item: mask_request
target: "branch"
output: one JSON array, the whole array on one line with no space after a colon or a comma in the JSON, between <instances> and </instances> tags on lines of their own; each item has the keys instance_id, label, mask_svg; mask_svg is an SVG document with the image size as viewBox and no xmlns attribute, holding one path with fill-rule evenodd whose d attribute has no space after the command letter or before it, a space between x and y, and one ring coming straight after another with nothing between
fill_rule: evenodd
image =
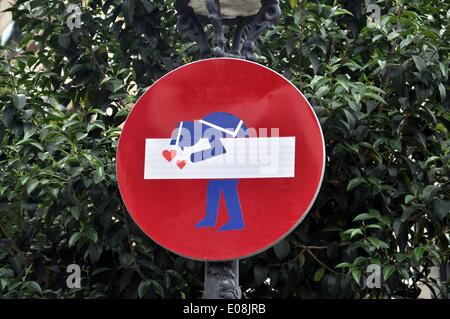
<instances>
[{"instance_id":1,"label":"branch","mask_svg":"<svg viewBox=\"0 0 450 319\"><path fill-rule=\"evenodd\" d=\"M342 274L335 271L331 268L325 264L319 259L314 254L311 250L307 249L306 250L313 258L315 260L323 267L333 273L341 276Z\"/></svg>"},{"instance_id":2,"label":"branch","mask_svg":"<svg viewBox=\"0 0 450 319\"><path fill-rule=\"evenodd\" d=\"M129 226L126 215L126 210L124 210L124 214L123 219L127 233L127 239L129 246L130 251L132 254L134 258L133 259L133 264L134 268L141 278L141 279L145 279L146 278L141 269L139 265L136 260L136 258L137 256L133 246L129 229Z\"/></svg>"},{"instance_id":3,"label":"branch","mask_svg":"<svg viewBox=\"0 0 450 319\"><path fill-rule=\"evenodd\" d=\"M6 238L10 243L12 247L19 255L24 256L25 256L24 252L19 248L15 242L8 233L5 227L0 223L0 229L2 233L3 233Z\"/></svg>"}]
</instances>

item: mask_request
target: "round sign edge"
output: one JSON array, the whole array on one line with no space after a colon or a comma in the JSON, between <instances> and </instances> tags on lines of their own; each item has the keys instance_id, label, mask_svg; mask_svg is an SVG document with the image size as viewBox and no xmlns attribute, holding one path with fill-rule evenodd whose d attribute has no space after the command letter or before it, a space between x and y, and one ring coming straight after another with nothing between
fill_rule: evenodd
<instances>
[{"instance_id":1,"label":"round sign edge","mask_svg":"<svg viewBox=\"0 0 450 319\"><path fill-rule=\"evenodd\" d=\"M257 251L246 255L234 258L218 259L212 259L196 258L182 254L161 244L156 240L147 234L141 226L136 221L133 215L128 208L126 203L123 198L122 191L120 185L117 167L119 162L118 157L120 142L123 134L120 134L117 145L116 158L116 172L118 189L125 207L128 213L139 228L147 237L163 248L177 255L191 260L205 262L223 262L233 260L238 260L254 256L273 247L284 239L289 235L298 227L308 214L314 204L321 189L325 171L326 159L326 152L324 136L321 125L313 108L302 92L288 79L279 73L273 70L268 67L253 61L245 60L237 58L227 57L221 57L217 58L209 58L190 62L172 70L158 79L146 89L144 93L140 96L131 109L125 120L121 133L122 133L126 126L129 118L134 108L148 91L159 82L172 73L188 66L206 61L215 60L232 60L256 65L268 70L287 81L303 98L306 102L313 114L319 129L322 143L323 157L321 174L317 189L302 217L284 234L277 240Z\"/></svg>"}]
</instances>

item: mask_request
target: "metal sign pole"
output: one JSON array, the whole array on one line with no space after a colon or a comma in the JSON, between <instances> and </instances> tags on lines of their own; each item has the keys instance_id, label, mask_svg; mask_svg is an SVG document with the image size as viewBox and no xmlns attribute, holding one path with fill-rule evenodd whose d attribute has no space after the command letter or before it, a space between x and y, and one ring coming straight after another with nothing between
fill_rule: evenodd
<instances>
[{"instance_id":1,"label":"metal sign pole","mask_svg":"<svg viewBox=\"0 0 450 319\"><path fill-rule=\"evenodd\" d=\"M177 26L183 37L187 37L198 44L202 56L229 56L251 60L255 60L254 48L257 37L268 29L272 28L274 24L281 15L281 11L278 0L261 0L255 11L241 12L238 17L224 19L220 8L221 0L176 0L175 7L179 14ZM203 299L240 299L242 294L239 285L239 260L234 260L223 262L205 262L205 285ZM232 25L236 27L231 53L226 53L226 40L224 36L223 24ZM212 25L214 34L213 41L213 50L209 49L208 42L202 25L207 23ZM202 6L201 1L203 1L208 12L194 11ZM236 0L235 12L242 10L240 2Z\"/></svg>"},{"instance_id":2,"label":"metal sign pole","mask_svg":"<svg viewBox=\"0 0 450 319\"><path fill-rule=\"evenodd\" d=\"M219 262L205 262L205 281L203 299L240 299L242 295L239 285L239 260L231 260L233 261Z\"/></svg>"}]
</instances>

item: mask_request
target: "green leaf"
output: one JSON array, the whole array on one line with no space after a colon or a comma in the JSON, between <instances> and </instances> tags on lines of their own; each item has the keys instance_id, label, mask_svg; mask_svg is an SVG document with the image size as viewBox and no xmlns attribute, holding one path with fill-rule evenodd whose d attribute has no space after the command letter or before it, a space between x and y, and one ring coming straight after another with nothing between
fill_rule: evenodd
<instances>
[{"instance_id":1,"label":"green leaf","mask_svg":"<svg viewBox=\"0 0 450 319\"><path fill-rule=\"evenodd\" d=\"M30 194L34 191L39 184L40 182L36 179L32 178L34 179L29 180L27 183L27 193Z\"/></svg>"},{"instance_id":2,"label":"green leaf","mask_svg":"<svg viewBox=\"0 0 450 319\"><path fill-rule=\"evenodd\" d=\"M381 248L388 249L391 247L385 242L380 240L379 243L379 247Z\"/></svg>"},{"instance_id":3,"label":"green leaf","mask_svg":"<svg viewBox=\"0 0 450 319\"><path fill-rule=\"evenodd\" d=\"M84 233L84 235L94 243L96 243L98 239L98 235L96 231L93 229L91 228L87 230Z\"/></svg>"},{"instance_id":4,"label":"green leaf","mask_svg":"<svg viewBox=\"0 0 450 319\"><path fill-rule=\"evenodd\" d=\"M87 251L91 260L91 261L94 265L99 259L103 251L102 245L101 244L99 245L96 244L91 242L88 247L88 249Z\"/></svg>"},{"instance_id":5,"label":"green leaf","mask_svg":"<svg viewBox=\"0 0 450 319\"><path fill-rule=\"evenodd\" d=\"M315 96L317 99L321 99L322 97L326 95L329 90L329 87L327 86L323 86L321 87L316 91Z\"/></svg>"},{"instance_id":6,"label":"green leaf","mask_svg":"<svg viewBox=\"0 0 450 319\"><path fill-rule=\"evenodd\" d=\"M302 252L299 256L299 266L301 269L304 265L306 260L304 253Z\"/></svg>"},{"instance_id":7,"label":"green leaf","mask_svg":"<svg viewBox=\"0 0 450 319\"><path fill-rule=\"evenodd\" d=\"M415 199L415 196L410 194L408 195L406 195L405 200L405 204L409 204L411 202Z\"/></svg>"},{"instance_id":8,"label":"green leaf","mask_svg":"<svg viewBox=\"0 0 450 319\"><path fill-rule=\"evenodd\" d=\"M145 279L139 284L138 289L138 294L139 298L143 298L147 293L152 283L152 281L148 279Z\"/></svg>"},{"instance_id":9,"label":"green leaf","mask_svg":"<svg viewBox=\"0 0 450 319\"><path fill-rule=\"evenodd\" d=\"M80 232L77 232L73 233L69 240L69 247L71 247L75 245L79 240L81 238L81 234Z\"/></svg>"},{"instance_id":10,"label":"green leaf","mask_svg":"<svg viewBox=\"0 0 450 319\"><path fill-rule=\"evenodd\" d=\"M403 212L401 217L401 221L404 222L409 219L414 212L415 210L413 206L409 207L406 207L402 205L403 209Z\"/></svg>"},{"instance_id":11,"label":"green leaf","mask_svg":"<svg viewBox=\"0 0 450 319\"><path fill-rule=\"evenodd\" d=\"M405 259L406 261L407 255L404 253L396 253L395 256L398 263L402 263Z\"/></svg>"},{"instance_id":12,"label":"green leaf","mask_svg":"<svg viewBox=\"0 0 450 319\"><path fill-rule=\"evenodd\" d=\"M341 8L338 8L334 10L333 9L329 17L331 18L332 17L344 15L348 15L353 16L353 14L349 11L345 9Z\"/></svg>"},{"instance_id":13,"label":"green leaf","mask_svg":"<svg viewBox=\"0 0 450 319\"><path fill-rule=\"evenodd\" d=\"M35 141L30 141L28 144L33 146L39 150L42 151L44 151L42 144L39 143Z\"/></svg>"},{"instance_id":14,"label":"green leaf","mask_svg":"<svg viewBox=\"0 0 450 319\"><path fill-rule=\"evenodd\" d=\"M154 11L156 5L154 4L149 0L141 0L141 2L146 10L147 13ZM124 71L128 71L127 69L123 69L118 73L120 74L124 72Z\"/></svg>"},{"instance_id":15,"label":"green leaf","mask_svg":"<svg viewBox=\"0 0 450 319\"><path fill-rule=\"evenodd\" d=\"M12 96L13 102L16 108L20 110L22 110L26 104L26 96L22 94L13 94Z\"/></svg>"},{"instance_id":16,"label":"green leaf","mask_svg":"<svg viewBox=\"0 0 450 319\"><path fill-rule=\"evenodd\" d=\"M410 45L413 42L414 38L412 36L408 35L407 38L403 39L400 44L400 49L403 49Z\"/></svg>"},{"instance_id":17,"label":"green leaf","mask_svg":"<svg viewBox=\"0 0 450 319\"><path fill-rule=\"evenodd\" d=\"M423 190L421 195L421 199L427 202L431 201L438 190L440 188L436 185L427 185Z\"/></svg>"},{"instance_id":18,"label":"green leaf","mask_svg":"<svg viewBox=\"0 0 450 319\"><path fill-rule=\"evenodd\" d=\"M393 32L389 33L388 38L387 36L388 41L392 41L399 36L401 35L396 31L391 31Z\"/></svg>"},{"instance_id":19,"label":"green leaf","mask_svg":"<svg viewBox=\"0 0 450 319\"><path fill-rule=\"evenodd\" d=\"M447 135L448 134L448 130L444 124L442 123L437 123L436 125L436 129L444 135Z\"/></svg>"},{"instance_id":20,"label":"green leaf","mask_svg":"<svg viewBox=\"0 0 450 319\"><path fill-rule=\"evenodd\" d=\"M382 248L388 249L389 247L389 245L385 242L381 240L380 239L373 236L371 236L367 238L370 243L371 244L377 248L377 249Z\"/></svg>"},{"instance_id":21,"label":"green leaf","mask_svg":"<svg viewBox=\"0 0 450 319\"><path fill-rule=\"evenodd\" d=\"M128 24L133 25L134 21L135 8L136 6L134 1L128 0L123 0L122 7L122 12L125 19Z\"/></svg>"},{"instance_id":22,"label":"green leaf","mask_svg":"<svg viewBox=\"0 0 450 319\"><path fill-rule=\"evenodd\" d=\"M31 145L35 147L41 151L43 151L43 147L42 144L41 144L35 140L30 138L27 138L22 140L17 143L17 146L22 145Z\"/></svg>"},{"instance_id":23,"label":"green leaf","mask_svg":"<svg viewBox=\"0 0 450 319\"><path fill-rule=\"evenodd\" d=\"M325 272L325 268L322 267L317 270L316 271L314 275L314 281L318 282L319 281L321 280Z\"/></svg>"},{"instance_id":24,"label":"green leaf","mask_svg":"<svg viewBox=\"0 0 450 319\"><path fill-rule=\"evenodd\" d=\"M360 265L367 260L367 257L362 256L358 256L353 262L354 267L355 266L359 266Z\"/></svg>"},{"instance_id":25,"label":"green leaf","mask_svg":"<svg viewBox=\"0 0 450 319\"><path fill-rule=\"evenodd\" d=\"M426 70L426 64L425 60L421 57L416 55L413 55L412 57L415 64L417 68L421 73Z\"/></svg>"},{"instance_id":26,"label":"green leaf","mask_svg":"<svg viewBox=\"0 0 450 319\"><path fill-rule=\"evenodd\" d=\"M378 102L383 104L387 104L385 100L380 96L376 94L369 92L368 92L364 94L364 97L367 97L373 100L378 101Z\"/></svg>"},{"instance_id":27,"label":"green leaf","mask_svg":"<svg viewBox=\"0 0 450 319\"><path fill-rule=\"evenodd\" d=\"M77 132L75 136L76 136L77 141L81 141L82 140L89 135L86 133L81 132Z\"/></svg>"},{"instance_id":28,"label":"green leaf","mask_svg":"<svg viewBox=\"0 0 450 319\"><path fill-rule=\"evenodd\" d=\"M297 7L298 3L299 0L289 0L290 5L292 9L295 9Z\"/></svg>"},{"instance_id":29,"label":"green leaf","mask_svg":"<svg viewBox=\"0 0 450 319\"><path fill-rule=\"evenodd\" d=\"M357 268L353 268L355 269L352 269L351 273L353 278L358 285L360 285L361 275L361 270Z\"/></svg>"},{"instance_id":30,"label":"green leaf","mask_svg":"<svg viewBox=\"0 0 450 319\"><path fill-rule=\"evenodd\" d=\"M257 285L261 285L268 277L269 268L267 266L259 264L255 264L253 268L253 272L255 280L255 282Z\"/></svg>"},{"instance_id":31,"label":"green leaf","mask_svg":"<svg viewBox=\"0 0 450 319\"><path fill-rule=\"evenodd\" d=\"M2 117L4 125L8 128L11 128L13 124L14 119L17 113L17 109L16 108L12 106L7 106L3 111Z\"/></svg>"},{"instance_id":32,"label":"green leaf","mask_svg":"<svg viewBox=\"0 0 450 319\"><path fill-rule=\"evenodd\" d=\"M349 92L349 85L347 79L343 77L339 77L335 79L337 80L336 81L348 92Z\"/></svg>"},{"instance_id":33,"label":"green leaf","mask_svg":"<svg viewBox=\"0 0 450 319\"><path fill-rule=\"evenodd\" d=\"M354 229L351 233L350 237L351 239L358 235L363 235L363 233L361 229Z\"/></svg>"},{"instance_id":34,"label":"green leaf","mask_svg":"<svg viewBox=\"0 0 450 319\"><path fill-rule=\"evenodd\" d=\"M79 206L74 206L72 207L71 207L70 211L72 216L77 220L79 219L80 214L81 210Z\"/></svg>"},{"instance_id":35,"label":"green leaf","mask_svg":"<svg viewBox=\"0 0 450 319\"><path fill-rule=\"evenodd\" d=\"M154 289L156 294L163 298L164 298L165 293L164 289L161 284L157 281L156 280L152 280L151 284Z\"/></svg>"},{"instance_id":36,"label":"green leaf","mask_svg":"<svg viewBox=\"0 0 450 319\"><path fill-rule=\"evenodd\" d=\"M125 252L121 252L123 253L120 253L119 258L120 263L123 268L127 268L131 266L133 263L135 259L133 254Z\"/></svg>"},{"instance_id":37,"label":"green leaf","mask_svg":"<svg viewBox=\"0 0 450 319\"><path fill-rule=\"evenodd\" d=\"M356 177L349 182L347 187L347 191L350 191L363 183L367 183L366 182L365 178L361 177Z\"/></svg>"},{"instance_id":38,"label":"green leaf","mask_svg":"<svg viewBox=\"0 0 450 319\"><path fill-rule=\"evenodd\" d=\"M84 71L88 70L92 70L92 66L93 65L85 63L87 64L77 64L72 67L69 71L68 73L71 77L72 76L76 75L76 73L82 70Z\"/></svg>"},{"instance_id":39,"label":"green leaf","mask_svg":"<svg viewBox=\"0 0 450 319\"><path fill-rule=\"evenodd\" d=\"M342 262L344 263L341 263L335 266L335 268L350 268L354 265L353 264L346 262Z\"/></svg>"},{"instance_id":40,"label":"green leaf","mask_svg":"<svg viewBox=\"0 0 450 319\"><path fill-rule=\"evenodd\" d=\"M88 124L87 128L87 132L89 132L94 128L101 128L99 129L104 130L106 129L105 124L101 121L97 120L93 122Z\"/></svg>"},{"instance_id":41,"label":"green leaf","mask_svg":"<svg viewBox=\"0 0 450 319\"><path fill-rule=\"evenodd\" d=\"M418 246L420 247L416 247L413 252L414 259L418 265L420 262L424 252L425 252L425 248L422 246Z\"/></svg>"},{"instance_id":42,"label":"green leaf","mask_svg":"<svg viewBox=\"0 0 450 319\"><path fill-rule=\"evenodd\" d=\"M397 270L403 278L404 279L409 280L410 278L410 276L407 269L403 267L398 268Z\"/></svg>"},{"instance_id":43,"label":"green leaf","mask_svg":"<svg viewBox=\"0 0 450 319\"><path fill-rule=\"evenodd\" d=\"M104 176L104 170L103 166L100 165L96 167L96 174L94 176L94 182L97 184L101 182L103 180Z\"/></svg>"},{"instance_id":44,"label":"green leaf","mask_svg":"<svg viewBox=\"0 0 450 319\"><path fill-rule=\"evenodd\" d=\"M289 246L289 242L286 240L282 240L282 241L275 245L274 248L275 254L276 254L278 258L282 259L286 258L289 254L290 247Z\"/></svg>"},{"instance_id":45,"label":"green leaf","mask_svg":"<svg viewBox=\"0 0 450 319\"><path fill-rule=\"evenodd\" d=\"M438 199L434 201L433 208L433 216L439 220L440 221L441 221L447 216L450 214L450 201L448 200L447 200Z\"/></svg>"},{"instance_id":46,"label":"green leaf","mask_svg":"<svg viewBox=\"0 0 450 319\"><path fill-rule=\"evenodd\" d=\"M362 213L364 214L360 214L356 216L353 220L354 222L357 221L362 221L370 219L372 219L375 217L373 216L372 215L367 213Z\"/></svg>"},{"instance_id":47,"label":"green leaf","mask_svg":"<svg viewBox=\"0 0 450 319\"><path fill-rule=\"evenodd\" d=\"M65 49L69 49L71 42L71 34L69 33L63 33L58 36L58 42L61 47Z\"/></svg>"},{"instance_id":48,"label":"green leaf","mask_svg":"<svg viewBox=\"0 0 450 319\"><path fill-rule=\"evenodd\" d=\"M37 282L33 281L26 281L23 286L30 289L36 293L40 295L42 295L42 290L40 286Z\"/></svg>"},{"instance_id":49,"label":"green leaf","mask_svg":"<svg viewBox=\"0 0 450 319\"><path fill-rule=\"evenodd\" d=\"M349 229L343 232L344 235L350 235L350 237L351 239L356 236L359 235L363 235L363 233L361 229L357 228L353 229Z\"/></svg>"},{"instance_id":50,"label":"green leaf","mask_svg":"<svg viewBox=\"0 0 450 319\"><path fill-rule=\"evenodd\" d=\"M91 275L94 276L98 274L106 272L111 270L111 268L107 267L100 267L102 268L98 268L92 271Z\"/></svg>"},{"instance_id":51,"label":"green leaf","mask_svg":"<svg viewBox=\"0 0 450 319\"><path fill-rule=\"evenodd\" d=\"M395 267L391 265L384 265L383 268L383 276L384 280L388 280L390 277L394 272L395 271Z\"/></svg>"},{"instance_id":52,"label":"green leaf","mask_svg":"<svg viewBox=\"0 0 450 319\"><path fill-rule=\"evenodd\" d=\"M375 35L372 39L373 44L374 43L383 37L383 35L381 34L377 34L379 35Z\"/></svg>"},{"instance_id":53,"label":"green leaf","mask_svg":"<svg viewBox=\"0 0 450 319\"><path fill-rule=\"evenodd\" d=\"M446 90L443 84L444 83L439 83L438 88L440 93L441 101L442 102L444 102L446 98Z\"/></svg>"},{"instance_id":54,"label":"green leaf","mask_svg":"<svg viewBox=\"0 0 450 319\"><path fill-rule=\"evenodd\" d=\"M371 236L367 238L371 245L376 246L374 247L379 248L380 246L379 247L380 240L378 238Z\"/></svg>"}]
</instances>

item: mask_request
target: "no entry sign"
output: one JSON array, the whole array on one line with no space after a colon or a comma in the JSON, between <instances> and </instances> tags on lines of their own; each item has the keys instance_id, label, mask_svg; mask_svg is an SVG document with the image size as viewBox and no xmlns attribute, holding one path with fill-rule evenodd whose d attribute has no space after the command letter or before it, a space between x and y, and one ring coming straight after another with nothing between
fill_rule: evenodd
<instances>
[{"instance_id":1,"label":"no entry sign","mask_svg":"<svg viewBox=\"0 0 450 319\"><path fill-rule=\"evenodd\" d=\"M279 74L261 65L243 60L220 58L195 62L176 69L157 81L138 101L127 119L120 138L117 156L117 173L121 195L130 214L145 233L163 247L187 258L213 261L243 258L265 250L279 241L292 231L306 215L318 193L324 172L325 152L322 131L313 110L299 90Z\"/></svg>"}]
</instances>

